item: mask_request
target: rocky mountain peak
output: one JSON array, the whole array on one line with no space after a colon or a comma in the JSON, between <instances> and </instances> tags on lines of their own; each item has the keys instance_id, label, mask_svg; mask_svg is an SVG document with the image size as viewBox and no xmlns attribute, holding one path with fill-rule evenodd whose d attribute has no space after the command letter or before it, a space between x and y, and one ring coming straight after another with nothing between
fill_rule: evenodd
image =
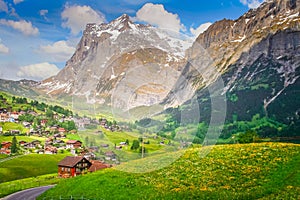
<instances>
[{"instance_id":1,"label":"rocky mountain peak","mask_svg":"<svg viewBox=\"0 0 300 200\"><path fill-rule=\"evenodd\" d=\"M240 66L239 71L246 65L251 65L256 60L261 57L266 57L271 59L284 57L284 52L288 51L287 55L291 55L290 51L298 48L299 40L290 39L296 37L300 29L300 0L267 0L259 7L255 9L251 9L236 20L224 19L216 22L207 29L204 33L200 34L190 49L188 49L186 57L190 64L185 67L183 77L190 77L189 80L194 87L189 96L183 100L188 100L194 93L194 91L205 86L209 85L215 81L217 77L228 72L229 67L239 62ZM188 90L182 85L187 84L179 80L175 90L178 94L187 93ZM225 92L231 88L231 84L235 82L240 73L232 78L232 82L225 87ZM274 35L280 35L280 32L282 37L276 36L278 46L274 45L275 43L271 41ZM293 82L295 75L290 73L291 81L286 79L286 85ZM167 99L175 105L176 99L170 95ZM252 51L251 55L246 56L254 46L259 46L257 51ZM197 66L198 72L201 67L201 75L191 66ZM293 64L292 70L285 70L290 72L293 71L296 65ZM264 41L264 45L260 45ZM207 62L204 62L206 58Z\"/></svg>"},{"instance_id":2,"label":"rocky mountain peak","mask_svg":"<svg viewBox=\"0 0 300 200\"><path fill-rule=\"evenodd\" d=\"M169 92L177 80L184 61L184 52L192 43L189 41L183 41L179 38L171 37L163 31L155 27L133 23L128 15L125 14L108 23L96 24L88 24L78 45L75 52L64 68L55 76L49 79L43 81L39 88L51 95L57 96L67 94L71 94L76 97L86 99L87 102L96 102L107 105L112 104L112 95L118 108L127 109L137 106L148 106L161 101ZM134 97L129 107L123 106L131 97L132 94ZM124 85L128 87L122 90ZM145 82L145 84L139 84Z\"/></svg>"},{"instance_id":3,"label":"rocky mountain peak","mask_svg":"<svg viewBox=\"0 0 300 200\"><path fill-rule=\"evenodd\" d=\"M123 14L123 15L115 19L108 23L103 23L99 25L98 25L95 23L87 24L86 28L84 32L86 34L91 34L95 36L101 37L101 34L105 32L110 34L116 36L122 32L130 30L136 30L136 31L141 28L150 27L148 26L143 25L139 24L136 24L131 21L129 16L127 14Z\"/></svg>"},{"instance_id":4,"label":"rocky mountain peak","mask_svg":"<svg viewBox=\"0 0 300 200\"><path fill-rule=\"evenodd\" d=\"M218 66L221 71L225 71L227 66L235 62L240 56L242 52L248 51L250 47L259 42L270 34L274 34L279 31L283 31L287 29L298 30L299 26L300 17L299 13L300 9L300 0L268 0L256 9L251 9L239 18L235 20L224 19L215 23L207 29L204 33L200 34L196 40L196 43L206 49L214 61L214 65ZM190 57L192 58L196 56L191 53Z\"/></svg>"},{"instance_id":5,"label":"rocky mountain peak","mask_svg":"<svg viewBox=\"0 0 300 200\"><path fill-rule=\"evenodd\" d=\"M111 29L120 31L121 32L126 30L133 29L135 25L130 19L130 18L127 14L123 14L123 15L114 20L109 23L109 26L111 26Z\"/></svg>"}]
</instances>

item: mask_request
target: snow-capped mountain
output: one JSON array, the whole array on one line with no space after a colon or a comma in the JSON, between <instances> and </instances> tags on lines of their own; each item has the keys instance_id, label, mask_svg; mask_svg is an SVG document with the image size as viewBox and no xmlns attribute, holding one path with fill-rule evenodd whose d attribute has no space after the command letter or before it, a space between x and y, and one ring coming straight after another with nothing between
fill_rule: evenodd
<instances>
[{"instance_id":1,"label":"snow-capped mountain","mask_svg":"<svg viewBox=\"0 0 300 200\"><path fill-rule=\"evenodd\" d=\"M162 101L170 91L181 72L184 60L185 50L192 45L191 41L184 40L169 36L166 32L151 26L133 23L127 14L122 16L114 20L107 24L88 24L73 56L66 64L65 68L56 76L50 78L42 82L39 88L51 95L60 95L64 94L85 97L87 101L92 103L97 102L102 104L111 105L113 96L115 102L120 108L125 109L143 105L148 106ZM131 99L130 107L127 107L128 99Z\"/></svg>"}]
</instances>

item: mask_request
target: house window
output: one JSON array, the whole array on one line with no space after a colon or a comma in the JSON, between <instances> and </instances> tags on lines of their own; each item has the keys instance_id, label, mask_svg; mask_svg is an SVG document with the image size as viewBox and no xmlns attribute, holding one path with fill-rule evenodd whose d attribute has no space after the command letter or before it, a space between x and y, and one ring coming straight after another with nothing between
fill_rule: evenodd
<instances>
[{"instance_id":1,"label":"house window","mask_svg":"<svg viewBox=\"0 0 300 200\"><path fill-rule=\"evenodd\" d=\"M67 171L70 172L70 168L68 168Z\"/></svg>"},{"instance_id":2,"label":"house window","mask_svg":"<svg viewBox=\"0 0 300 200\"><path fill-rule=\"evenodd\" d=\"M64 171L64 167L62 167L61 169L62 173Z\"/></svg>"}]
</instances>

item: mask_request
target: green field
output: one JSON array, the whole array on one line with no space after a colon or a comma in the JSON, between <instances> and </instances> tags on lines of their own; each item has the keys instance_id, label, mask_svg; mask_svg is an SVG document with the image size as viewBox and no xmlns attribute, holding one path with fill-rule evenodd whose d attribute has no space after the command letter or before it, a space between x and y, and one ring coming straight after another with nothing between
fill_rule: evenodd
<instances>
[{"instance_id":1,"label":"green field","mask_svg":"<svg viewBox=\"0 0 300 200\"><path fill-rule=\"evenodd\" d=\"M0 162L0 183L16 180L48 174L55 173L57 172L57 166L58 162L64 158L67 154L48 155L30 154L31 155L26 155L16 158L4 162Z\"/></svg>"},{"instance_id":2,"label":"green field","mask_svg":"<svg viewBox=\"0 0 300 200\"><path fill-rule=\"evenodd\" d=\"M182 153L184 153L180 158L165 168L146 173L128 173L121 170L132 171L145 171L154 165L158 165L163 161L162 156L151 157L136 161L129 162L118 166L119 170L115 168L105 170L75 178L65 180L60 183L54 188L48 191L39 198L48 197L45 199L74 196L81 196L91 199L261 199L299 199L300 195L300 175L299 171L300 161L300 145L280 143L260 143L258 144L232 145L223 145L215 146L211 149L209 147L188 149L186 152L180 152L168 153L165 158L175 158ZM202 156L207 150L211 150L209 154L203 158Z\"/></svg>"},{"instance_id":3,"label":"green field","mask_svg":"<svg viewBox=\"0 0 300 200\"><path fill-rule=\"evenodd\" d=\"M0 154L0 159L3 159L8 157L8 155L2 154Z\"/></svg>"},{"instance_id":4,"label":"green field","mask_svg":"<svg viewBox=\"0 0 300 200\"><path fill-rule=\"evenodd\" d=\"M46 139L46 137L29 136L16 136L16 138L18 142L21 141L31 142L35 140L37 140L41 142L44 142ZM3 142L12 142L12 138L15 136L0 136L0 143Z\"/></svg>"},{"instance_id":5,"label":"green field","mask_svg":"<svg viewBox=\"0 0 300 200\"><path fill-rule=\"evenodd\" d=\"M57 176L57 173L53 173L55 174L50 174L38 176L30 178L28 178L12 181L7 182L3 183L0 183L0 198L16 192L30 188L38 187L43 186L51 185L56 184L62 179Z\"/></svg>"},{"instance_id":6,"label":"green field","mask_svg":"<svg viewBox=\"0 0 300 200\"><path fill-rule=\"evenodd\" d=\"M25 127L21 124L10 122L0 122L0 126L2 126L3 130L3 132L9 132L11 130L18 130L22 133L26 133L30 130L26 128L23 128Z\"/></svg>"},{"instance_id":7,"label":"green field","mask_svg":"<svg viewBox=\"0 0 300 200\"><path fill-rule=\"evenodd\" d=\"M133 142L133 140L137 140L141 137L144 137L144 141L150 144L144 144L144 146L147 151L148 156L168 151L171 147L158 144L162 141L162 137L153 138L154 135L148 134L141 134L134 132L127 132L123 131L119 132L118 131L114 132L108 131L102 128L100 129L104 134L100 134L95 130L90 130L80 131L75 135L68 135L67 137L71 139L75 139L83 141L86 146L90 146L90 142L93 142L94 146L99 146L102 144L109 144L109 149L103 149L102 153L106 151L112 150L118 155L122 162L131 160L140 159L141 155L138 150L134 151L130 149ZM129 141L129 145L123 146L122 150L115 150L115 145L118 146L120 142L124 142L127 140ZM86 144L86 138L88 138L89 144Z\"/></svg>"}]
</instances>

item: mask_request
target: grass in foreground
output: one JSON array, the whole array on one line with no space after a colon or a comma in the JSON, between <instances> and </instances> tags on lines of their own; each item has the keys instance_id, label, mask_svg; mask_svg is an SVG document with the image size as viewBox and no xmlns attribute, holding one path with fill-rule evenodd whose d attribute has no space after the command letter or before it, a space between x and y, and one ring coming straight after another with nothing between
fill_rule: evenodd
<instances>
[{"instance_id":1,"label":"grass in foreground","mask_svg":"<svg viewBox=\"0 0 300 200\"><path fill-rule=\"evenodd\" d=\"M202 158L199 156L210 147L188 149L181 158L165 168L155 171L147 173L128 173L115 169L109 169L63 181L54 188L42 195L39 199L59 198L61 196L83 196L90 199L260 199L299 199L300 195L300 181L299 177L300 155L300 145L277 143L263 143L259 144L235 145L225 145L215 146L206 157ZM135 169L148 168L152 161L156 161L154 156L143 160L126 163L120 167L134 171ZM168 154L169 157L178 156L178 152Z\"/></svg>"},{"instance_id":2,"label":"grass in foreground","mask_svg":"<svg viewBox=\"0 0 300 200\"><path fill-rule=\"evenodd\" d=\"M0 183L16 180L48 174L55 173L57 172L57 166L58 162L64 158L67 154L48 155L32 154L28 154L30 155L26 155L3 162L0 163Z\"/></svg>"},{"instance_id":3,"label":"grass in foreground","mask_svg":"<svg viewBox=\"0 0 300 200\"><path fill-rule=\"evenodd\" d=\"M31 178L21 179L19 180L2 183L0 183L0 198L19 191L31 188L36 187L51 185L59 183L60 180L63 180L60 178L58 178L57 173L53 173L55 174L51 174L39 176Z\"/></svg>"}]
</instances>

